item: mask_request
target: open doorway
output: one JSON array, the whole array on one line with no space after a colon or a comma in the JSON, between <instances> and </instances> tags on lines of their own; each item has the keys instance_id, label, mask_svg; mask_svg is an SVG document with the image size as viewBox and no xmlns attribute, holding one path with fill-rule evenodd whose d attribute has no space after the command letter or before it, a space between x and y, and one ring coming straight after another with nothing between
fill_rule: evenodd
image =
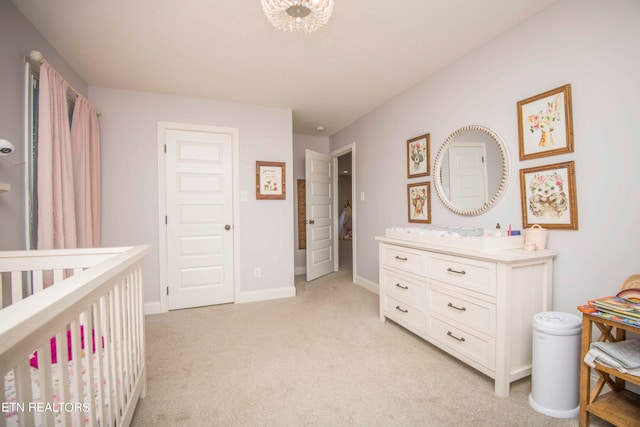
<instances>
[{"instance_id":1,"label":"open doorway","mask_svg":"<svg viewBox=\"0 0 640 427\"><path fill-rule=\"evenodd\" d=\"M342 272L356 282L357 272L356 241L356 209L355 196L356 180L355 167L356 161L355 142L327 154L305 149L304 161L305 165L303 179L298 179L296 187L297 213L297 248L304 264L296 260L296 275L305 275L307 281L313 280L314 276L319 277L332 272ZM320 165L323 155L330 163L331 191L321 191L322 184L315 183L319 194L332 194L329 204L316 209L310 203L309 196L315 194L312 190L319 171L326 171L326 167ZM324 243L328 241L329 245L316 254L309 252L315 233ZM328 271L324 270L318 274L310 272L310 268L325 260L329 260L331 265ZM319 220L329 217L331 226L316 230L321 226L326 225ZM317 168L307 163L309 159L319 157ZM350 216L347 204L347 199L350 205ZM343 220L339 221L344 210Z\"/></svg>"},{"instance_id":2,"label":"open doorway","mask_svg":"<svg viewBox=\"0 0 640 427\"><path fill-rule=\"evenodd\" d=\"M353 201L352 195L353 191L352 180L352 153L349 152L338 157L338 169L337 173L338 179L337 203L338 211L338 262L339 266L338 270L342 272L353 272L353 211L352 207Z\"/></svg>"},{"instance_id":3,"label":"open doorway","mask_svg":"<svg viewBox=\"0 0 640 427\"><path fill-rule=\"evenodd\" d=\"M356 252L356 205L355 201L356 175L355 166L356 162L355 141L331 153L337 161L334 165L337 179L334 188L334 193L338 196L334 206L334 213L337 220L334 247L336 255L335 270L348 274L352 277L352 282L356 282L357 273Z\"/></svg>"}]
</instances>

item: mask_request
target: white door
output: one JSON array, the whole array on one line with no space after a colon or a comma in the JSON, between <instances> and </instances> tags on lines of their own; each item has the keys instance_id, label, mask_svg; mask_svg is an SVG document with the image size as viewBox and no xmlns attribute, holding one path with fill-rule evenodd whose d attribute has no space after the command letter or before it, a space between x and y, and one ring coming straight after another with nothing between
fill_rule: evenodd
<instances>
[{"instance_id":1,"label":"white door","mask_svg":"<svg viewBox=\"0 0 640 427\"><path fill-rule=\"evenodd\" d=\"M487 201L487 180L485 143L453 143L449 149L450 175L450 199L453 205L462 210L475 209L484 205Z\"/></svg>"},{"instance_id":2,"label":"white door","mask_svg":"<svg viewBox=\"0 0 640 427\"><path fill-rule=\"evenodd\" d=\"M167 304L169 310L226 303L234 302L233 257L233 145L237 143L237 134L232 130L198 126L198 130L165 129L166 216Z\"/></svg>"},{"instance_id":3,"label":"white door","mask_svg":"<svg viewBox=\"0 0 640 427\"><path fill-rule=\"evenodd\" d=\"M333 157L306 149L305 154L305 180L306 202L306 234L307 238L306 259L306 279L310 281L334 271L334 251L333 238L334 234L333 203Z\"/></svg>"}]
</instances>

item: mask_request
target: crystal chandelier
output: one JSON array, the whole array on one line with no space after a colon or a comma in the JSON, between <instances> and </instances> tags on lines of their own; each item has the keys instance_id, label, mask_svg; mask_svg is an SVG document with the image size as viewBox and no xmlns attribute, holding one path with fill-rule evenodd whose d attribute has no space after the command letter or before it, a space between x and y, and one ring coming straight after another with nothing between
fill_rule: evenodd
<instances>
[{"instance_id":1,"label":"crystal chandelier","mask_svg":"<svg viewBox=\"0 0 640 427\"><path fill-rule=\"evenodd\" d=\"M266 16L275 27L281 30L291 32L299 32L310 33L325 25L329 20L333 10L334 0L261 0L262 6Z\"/></svg>"}]
</instances>

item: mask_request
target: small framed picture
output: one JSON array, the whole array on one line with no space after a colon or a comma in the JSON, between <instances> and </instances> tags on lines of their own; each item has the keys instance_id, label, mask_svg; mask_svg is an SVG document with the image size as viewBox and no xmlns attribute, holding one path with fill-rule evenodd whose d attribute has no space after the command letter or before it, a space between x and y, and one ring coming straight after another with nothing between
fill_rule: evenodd
<instances>
[{"instance_id":1,"label":"small framed picture","mask_svg":"<svg viewBox=\"0 0 640 427\"><path fill-rule=\"evenodd\" d=\"M408 178L426 176L430 176L430 162L429 158L430 148L430 135L429 133L413 138L407 141L407 154Z\"/></svg>"},{"instance_id":2,"label":"small framed picture","mask_svg":"<svg viewBox=\"0 0 640 427\"><path fill-rule=\"evenodd\" d=\"M408 222L421 223L431 223L430 182L422 182L420 183L416 183L408 184Z\"/></svg>"},{"instance_id":3,"label":"small framed picture","mask_svg":"<svg viewBox=\"0 0 640 427\"><path fill-rule=\"evenodd\" d=\"M256 161L256 199L285 199L286 194L285 183L285 162L276 162Z\"/></svg>"},{"instance_id":4,"label":"small framed picture","mask_svg":"<svg viewBox=\"0 0 640 427\"><path fill-rule=\"evenodd\" d=\"M576 191L574 161L566 162L520 170L521 195L523 222L523 227L528 228L537 223L546 229L559 229L578 230L577 196Z\"/></svg>"},{"instance_id":5,"label":"small framed picture","mask_svg":"<svg viewBox=\"0 0 640 427\"><path fill-rule=\"evenodd\" d=\"M574 151L571 93L571 86L568 84L521 101L517 103L518 116L519 148L520 160L524 160L572 152Z\"/></svg>"}]
</instances>

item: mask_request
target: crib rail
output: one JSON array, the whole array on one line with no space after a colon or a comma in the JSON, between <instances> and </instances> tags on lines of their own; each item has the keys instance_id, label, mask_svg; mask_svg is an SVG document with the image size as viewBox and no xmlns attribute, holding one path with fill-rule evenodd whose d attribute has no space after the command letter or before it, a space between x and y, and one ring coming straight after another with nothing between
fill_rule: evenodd
<instances>
[{"instance_id":1,"label":"crib rail","mask_svg":"<svg viewBox=\"0 0 640 427\"><path fill-rule=\"evenodd\" d=\"M58 283L66 278L83 270L94 266L103 261L128 249L129 248L94 248L90 249L48 250L16 251L0 251L0 308L21 300L34 293L42 291L48 285ZM50 277L47 284L45 277Z\"/></svg>"},{"instance_id":2,"label":"crib rail","mask_svg":"<svg viewBox=\"0 0 640 427\"><path fill-rule=\"evenodd\" d=\"M148 245L129 248L94 249L54 251L24 251L0 253L0 271L3 277L10 276L10 285L2 288L12 304L0 309L0 378L13 378L15 385L15 400L10 402L5 391L2 395L2 411L0 415L0 427L7 425L98 425L129 425L138 397L144 397L146 382L142 268L144 255L150 250ZM52 275L54 286L47 286L47 275ZM33 368L35 350L37 369Z\"/></svg>"}]
</instances>

